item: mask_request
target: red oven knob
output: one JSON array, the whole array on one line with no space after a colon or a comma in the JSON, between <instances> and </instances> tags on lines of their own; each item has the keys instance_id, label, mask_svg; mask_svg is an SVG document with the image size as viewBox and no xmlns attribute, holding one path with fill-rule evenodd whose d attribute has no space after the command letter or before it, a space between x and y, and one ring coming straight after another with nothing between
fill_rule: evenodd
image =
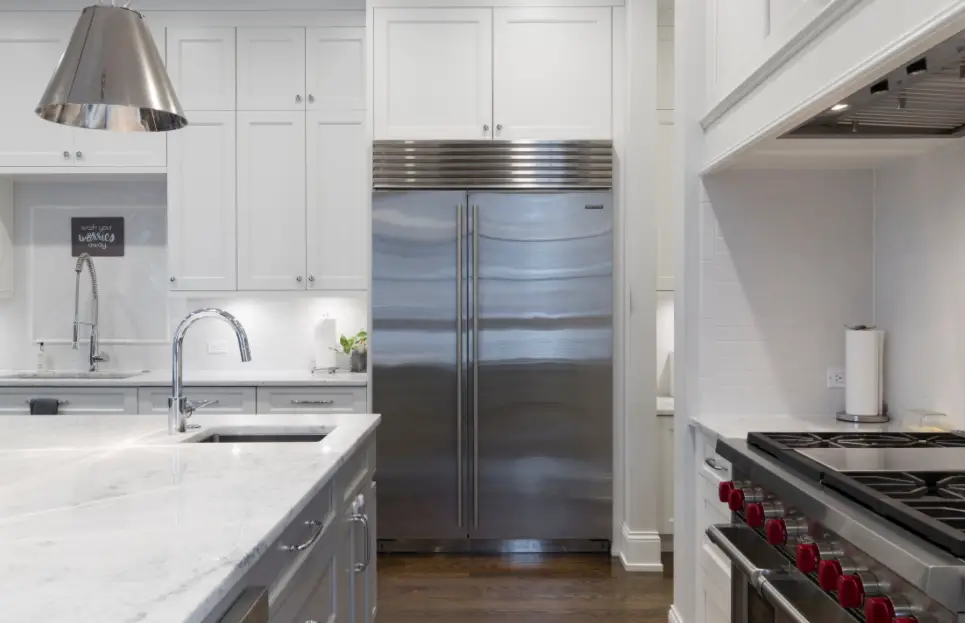
<instances>
[{"instance_id":1,"label":"red oven knob","mask_svg":"<svg viewBox=\"0 0 965 623\"><path fill-rule=\"evenodd\" d=\"M767 541L773 545L782 545L786 543L787 539L787 531L785 521L782 519L771 519L766 522L765 530Z\"/></svg>"},{"instance_id":2,"label":"red oven knob","mask_svg":"<svg viewBox=\"0 0 965 623\"><path fill-rule=\"evenodd\" d=\"M750 503L746 505L745 512L745 517L748 525L755 528L762 527L765 522L765 514L763 505L760 503Z\"/></svg>"},{"instance_id":3,"label":"red oven knob","mask_svg":"<svg viewBox=\"0 0 965 623\"><path fill-rule=\"evenodd\" d=\"M838 578L837 585L838 599L841 606L848 608L856 608L860 606L864 599L864 587L860 576L856 575L842 575Z\"/></svg>"},{"instance_id":4,"label":"red oven knob","mask_svg":"<svg viewBox=\"0 0 965 623\"><path fill-rule=\"evenodd\" d=\"M799 570L804 573L812 573L817 569L820 559L819 546L815 543L803 543L796 546L796 565Z\"/></svg>"},{"instance_id":5,"label":"red oven knob","mask_svg":"<svg viewBox=\"0 0 965 623\"><path fill-rule=\"evenodd\" d=\"M728 503L731 492L735 489L735 485L733 481L725 481L718 484L718 493L719 501L723 503Z\"/></svg>"},{"instance_id":6,"label":"red oven knob","mask_svg":"<svg viewBox=\"0 0 965 623\"><path fill-rule=\"evenodd\" d=\"M842 568L840 562L836 560L821 560L818 564L818 581L821 588L827 591L833 591L837 590L838 584L838 580L842 573Z\"/></svg>"},{"instance_id":7,"label":"red oven knob","mask_svg":"<svg viewBox=\"0 0 965 623\"><path fill-rule=\"evenodd\" d=\"M871 597L866 600L865 607L865 613L866 623L891 623L895 615L895 609L890 599L886 597Z\"/></svg>"},{"instance_id":8,"label":"red oven knob","mask_svg":"<svg viewBox=\"0 0 965 623\"><path fill-rule=\"evenodd\" d=\"M728 500L728 506L730 510L735 512L743 510L744 500L745 497L743 491L739 489L733 489L730 494Z\"/></svg>"},{"instance_id":9,"label":"red oven knob","mask_svg":"<svg viewBox=\"0 0 965 623\"><path fill-rule=\"evenodd\" d=\"M918 618L911 616L905 616L903 617L897 617L893 619L891 623L919 623Z\"/></svg>"}]
</instances>

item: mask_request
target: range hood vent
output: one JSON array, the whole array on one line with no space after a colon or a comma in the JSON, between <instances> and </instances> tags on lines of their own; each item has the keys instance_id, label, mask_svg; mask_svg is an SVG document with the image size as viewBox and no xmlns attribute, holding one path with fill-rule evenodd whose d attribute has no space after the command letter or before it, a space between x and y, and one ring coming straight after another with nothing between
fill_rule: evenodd
<instances>
[{"instance_id":1,"label":"range hood vent","mask_svg":"<svg viewBox=\"0 0 965 623\"><path fill-rule=\"evenodd\" d=\"M457 189L478 190L493 189L526 190L607 189L613 186L613 149L611 141L383 141L373 142L373 188L383 190L414 189Z\"/></svg>"},{"instance_id":2,"label":"range hood vent","mask_svg":"<svg viewBox=\"0 0 965 623\"><path fill-rule=\"evenodd\" d=\"M830 109L814 117L781 138L810 138L833 137L868 138L873 137L896 138L914 138L957 137L965 134L965 33L961 33L946 41L879 78Z\"/></svg>"}]
</instances>

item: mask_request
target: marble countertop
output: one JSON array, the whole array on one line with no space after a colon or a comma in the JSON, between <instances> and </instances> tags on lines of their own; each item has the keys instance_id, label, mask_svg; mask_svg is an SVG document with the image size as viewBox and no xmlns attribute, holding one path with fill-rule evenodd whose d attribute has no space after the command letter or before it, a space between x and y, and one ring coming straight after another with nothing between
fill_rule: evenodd
<instances>
[{"instance_id":1,"label":"marble countertop","mask_svg":"<svg viewBox=\"0 0 965 623\"><path fill-rule=\"evenodd\" d=\"M323 371L313 373L304 369L280 370L227 370L185 371L183 377L186 386L366 386L368 382L368 374L339 371L333 375ZM13 371L0 371L0 387L118 387L171 386L172 371L167 368L163 370L145 371L123 379L91 378L79 379L67 379L41 376L36 378L5 378L3 374L9 374Z\"/></svg>"},{"instance_id":2,"label":"marble countertop","mask_svg":"<svg viewBox=\"0 0 965 623\"><path fill-rule=\"evenodd\" d=\"M291 520L328 481L340 465L375 430L380 416L368 414L290 415L218 415L198 413L191 421L203 427L180 436L167 436L165 416L9 416L0 418L0 474L0 622L77 621L168 623L201 621ZM294 426L329 433L321 442L308 444L186 444L182 442L219 426L276 429Z\"/></svg>"},{"instance_id":3,"label":"marble countertop","mask_svg":"<svg viewBox=\"0 0 965 623\"><path fill-rule=\"evenodd\" d=\"M902 432L950 430L953 426L944 417L932 417L908 416L896 418L889 422L881 424L856 424L838 421L833 414L804 414L798 415L777 414L773 415L738 416L732 415L702 415L691 418L690 424L708 433L721 437L744 438L748 432Z\"/></svg>"}]
</instances>

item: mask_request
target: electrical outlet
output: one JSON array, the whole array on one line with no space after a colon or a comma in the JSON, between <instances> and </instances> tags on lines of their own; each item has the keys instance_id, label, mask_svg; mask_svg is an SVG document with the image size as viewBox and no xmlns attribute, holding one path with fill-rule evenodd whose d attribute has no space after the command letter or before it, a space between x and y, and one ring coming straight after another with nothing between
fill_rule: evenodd
<instances>
[{"instance_id":1,"label":"electrical outlet","mask_svg":"<svg viewBox=\"0 0 965 623\"><path fill-rule=\"evenodd\" d=\"M224 341L212 341L207 343L207 354L222 355L228 353L228 343Z\"/></svg>"},{"instance_id":2,"label":"electrical outlet","mask_svg":"<svg viewBox=\"0 0 965 623\"><path fill-rule=\"evenodd\" d=\"M827 388L845 388L846 386L845 370L842 368L832 368L828 367L826 373L826 382Z\"/></svg>"}]
</instances>

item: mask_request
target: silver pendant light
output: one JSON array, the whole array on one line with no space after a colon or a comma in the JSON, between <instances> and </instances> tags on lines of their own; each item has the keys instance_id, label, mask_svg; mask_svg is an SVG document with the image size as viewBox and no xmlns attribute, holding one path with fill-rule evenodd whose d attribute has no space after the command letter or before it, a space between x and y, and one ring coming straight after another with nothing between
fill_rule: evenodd
<instances>
[{"instance_id":1,"label":"silver pendant light","mask_svg":"<svg viewBox=\"0 0 965 623\"><path fill-rule=\"evenodd\" d=\"M85 7L59 64L35 112L43 119L69 126L130 132L135 131L153 132L174 130L186 126L187 122L151 35L141 14L129 8L130 2L118 7L113 2L109 5L101 4Z\"/></svg>"}]
</instances>

